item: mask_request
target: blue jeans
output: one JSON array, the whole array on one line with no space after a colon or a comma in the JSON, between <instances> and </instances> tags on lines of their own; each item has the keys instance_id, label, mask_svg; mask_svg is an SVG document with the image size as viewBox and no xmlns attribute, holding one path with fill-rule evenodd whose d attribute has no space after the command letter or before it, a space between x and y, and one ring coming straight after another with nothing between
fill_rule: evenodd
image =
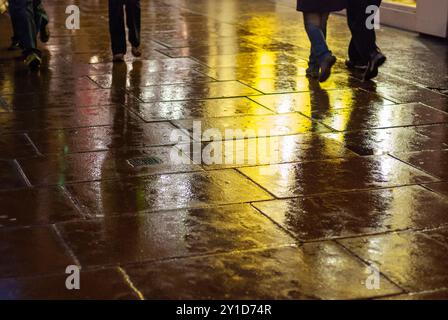
<instances>
[{"instance_id":1,"label":"blue jeans","mask_svg":"<svg viewBox=\"0 0 448 320\"><path fill-rule=\"evenodd\" d=\"M41 0L9 0L10 8L9 7L14 33L14 37L20 44L26 53L36 52L39 53L37 46L37 35L41 28L47 24L48 24L48 17L42 5Z\"/></svg>"},{"instance_id":2,"label":"blue jeans","mask_svg":"<svg viewBox=\"0 0 448 320\"><path fill-rule=\"evenodd\" d=\"M329 13L312 13L304 12L304 17L305 29L311 43L311 51L309 59L309 65L310 69L318 69L320 64L331 52L328 47L326 42L327 28L327 24Z\"/></svg>"}]
</instances>

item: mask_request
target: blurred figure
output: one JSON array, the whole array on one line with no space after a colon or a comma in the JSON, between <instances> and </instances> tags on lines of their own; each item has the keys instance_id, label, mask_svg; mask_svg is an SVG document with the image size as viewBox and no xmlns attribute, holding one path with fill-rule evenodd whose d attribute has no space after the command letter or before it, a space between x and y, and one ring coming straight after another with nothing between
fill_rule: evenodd
<instances>
[{"instance_id":1,"label":"blurred figure","mask_svg":"<svg viewBox=\"0 0 448 320\"><path fill-rule=\"evenodd\" d=\"M370 10L367 10L369 6L376 6L379 10L382 0L348 0L347 13L348 24L352 34L352 38L349 47L349 58L346 62L347 67L351 69L358 69L365 70L364 75L364 80L367 81L375 78L378 74L378 69L385 63L386 59L377 46L376 41L376 30L367 24L369 18L372 14Z\"/></svg>"},{"instance_id":2,"label":"blurred figure","mask_svg":"<svg viewBox=\"0 0 448 320\"><path fill-rule=\"evenodd\" d=\"M123 7L125 7L126 15L126 23L128 28L129 40L132 46L132 54L136 57L141 57L140 44L141 16L141 11L140 0L109 0L109 24L113 56L113 61L120 62L124 61L124 56L127 52L126 37L126 33L124 21L124 14Z\"/></svg>"},{"instance_id":3,"label":"blurred figure","mask_svg":"<svg viewBox=\"0 0 448 320\"><path fill-rule=\"evenodd\" d=\"M314 78L319 78L320 83L325 81L331 76L331 69L336 62L336 58L329 49L326 41L327 27L327 23L330 12L339 11L346 8L346 0L298 0L297 5L297 10L303 12L305 28L311 43L311 51L309 61L309 66L307 70L307 75Z\"/></svg>"},{"instance_id":4,"label":"blurred figure","mask_svg":"<svg viewBox=\"0 0 448 320\"><path fill-rule=\"evenodd\" d=\"M42 60L41 53L37 47L37 35L40 34L40 40L45 43L49 41L50 35L48 27L49 20L46 12L43 7L41 0L9 0L10 12L14 34L12 38L12 43L10 49L20 48L22 49L26 65L31 69L35 69L39 67Z\"/></svg>"}]
</instances>

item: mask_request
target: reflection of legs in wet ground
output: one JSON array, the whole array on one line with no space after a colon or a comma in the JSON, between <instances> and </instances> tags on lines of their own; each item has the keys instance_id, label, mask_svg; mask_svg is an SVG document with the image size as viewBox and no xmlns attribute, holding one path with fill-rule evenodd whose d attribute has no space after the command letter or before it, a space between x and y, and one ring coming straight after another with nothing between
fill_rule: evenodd
<instances>
[{"instance_id":1,"label":"reflection of legs in wet ground","mask_svg":"<svg viewBox=\"0 0 448 320\"><path fill-rule=\"evenodd\" d=\"M37 34L40 33L40 38L42 42L46 42L49 40L48 21L48 17L44 9L40 0L10 0L10 12L14 34L12 40L12 44L11 48L18 47L22 48L25 59L25 63L32 69L35 69L39 67L41 63L41 53L37 47Z\"/></svg>"},{"instance_id":2,"label":"reflection of legs in wet ground","mask_svg":"<svg viewBox=\"0 0 448 320\"><path fill-rule=\"evenodd\" d=\"M309 67L307 70L307 75L317 78L318 77L321 82L325 81L330 77L332 67L336 61L336 59L332 54L327 45L326 40L326 32L329 13L312 13L304 12L304 22L306 31L311 43L311 51L309 63Z\"/></svg>"},{"instance_id":3,"label":"reflection of legs in wet ground","mask_svg":"<svg viewBox=\"0 0 448 320\"><path fill-rule=\"evenodd\" d=\"M125 7L126 13L126 22L128 30L128 37L132 47L132 54L137 57L141 56L140 45L141 15L140 0L109 0L109 25L111 40L112 50L114 57L114 61L123 61L127 51L124 12L123 8Z\"/></svg>"},{"instance_id":4,"label":"reflection of legs in wet ground","mask_svg":"<svg viewBox=\"0 0 448 320\"><path fill-rule=\"evenodd\" d=\"M346 64L350 68L364 66L365 71L364 78L366 80L370 80L378 75L378 68L386 61L386 57L381 53L376 44L376 33L374 28L368 23L371 19L372 12L366 9L370 6L375 6L379 8L381 4L382 0L348 0L347 14L348 24L352 34L352 37L349 48L349 59Z\"/></svg>"}]
</instances>

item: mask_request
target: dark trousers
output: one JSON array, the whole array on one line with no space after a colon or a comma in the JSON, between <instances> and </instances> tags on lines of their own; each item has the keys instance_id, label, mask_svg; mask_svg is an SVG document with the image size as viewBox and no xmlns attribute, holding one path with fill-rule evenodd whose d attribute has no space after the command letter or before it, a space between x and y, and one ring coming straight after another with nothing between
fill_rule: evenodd
<instances>
[{"instance_id":1,"label":"dark trousers","mask_svg":"<svg viewBox=\"0 0 448 320\"><path fill-rule=\"evenodd\" d=\"M11 20L13 29L13 41L15 40L19 42L19 43L26 53L33 52L40 52L37 48L37 33L49 22L48 16L42 4L41 0L9 0Z\"/></svg>"},{"instance_id":2,"label":"dark trousers","mask_svg":"<svg viewBox=\"0 0 448 320\"><path fill-rule=\"evenodd\" d=\"M367 64L372 54L378 51L378 48L376 44L376 34L375 29L370 29L366 26L366 22L371 13L366 13L366 8L371 5L376 5L378 8L381 4L382 0L348 0L347 14L348 24L352 34L352 37L349 46L349 60L363 64Z\"/></svg>"},{"instance_id":3,"label":"dark trousers","mask_svg":"<svg viewBox=\"0 0 448 320\"><path fill-rule=\"evenodd\" d=\"M124 19L124 12L123 7L125 7L126 17L126 22L128 29L129 41L133 47L140 47L141 15L140 0L109 0L109 26L111 38L112 50L113 54L126 54L126 33Z\"/></svg>"}]
</instances>

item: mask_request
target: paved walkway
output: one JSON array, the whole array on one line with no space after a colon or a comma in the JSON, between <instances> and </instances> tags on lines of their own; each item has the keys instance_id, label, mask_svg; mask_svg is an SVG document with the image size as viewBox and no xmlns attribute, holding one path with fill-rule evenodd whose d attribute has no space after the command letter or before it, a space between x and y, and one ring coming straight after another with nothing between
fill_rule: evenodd
<instances>
[{"instance_id":1,"label":"paved walkway","mask_svg":"<svg viewBox=\"0 0 448 320\"><path fill-rule=\"evenodd\" d=\"M40 73L30 74L22 65L17 52L7 52L9 22L6 16L0 17L0 298L291 298L448 298L448 95L440 94L448 89L448 47L446 42L384 27L379 33L380 46L390 59L375 82L364 83L342 67L348 38L344 17L332 16L329 35L332 48L340 59L332 78L322 86L305 78L308 45L301 18L288 1L210 0L143 0L143 59L128 57L126 63L112 65L109 50L106 1L91 1L82 5L81 30L65 30L65 7L73 1L45 2L52 19L52 39L44 48L45 60ZM81 290L65 290L66 266L81 265ZM225 129L243 129L250 138L234 145L231 140L209 144L206 140L226 139ZM234 155L249 150L242 161L233 161ZM175 164L173 153L191 160ZM200 154L228 162L214 164ZM172 140L177 128L183 141ZM209 154L212 147L223 152Z\"/></svg>"}]
</instances>

